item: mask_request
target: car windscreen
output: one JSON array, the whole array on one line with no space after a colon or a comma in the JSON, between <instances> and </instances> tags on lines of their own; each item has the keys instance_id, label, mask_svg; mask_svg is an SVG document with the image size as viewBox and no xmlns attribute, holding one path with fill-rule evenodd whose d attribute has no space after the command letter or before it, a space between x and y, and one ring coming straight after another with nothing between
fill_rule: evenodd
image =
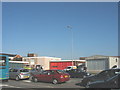
<instances>
[{"instance_id":1,"label":"car windscreen","mask_svg":"<svg viewBox=\"0 0 120 90\"><path fill-rule=\"evenodd\" d=\"M29 72L29 70L25 69L21 69L20 72Z\"/></svg>"},{"instance_id":2,"label":"car windscreen","mask_svg":"<svg viewBox=\"0 0 120 90\"><path fill-rule=\"evenodd\" d=\"M97 74L96 75L100 77L107 76L108 75L108 71L103 71Z\"/></svg>"},{"instance_id":3,"label":"car windscreen","mask_svg":"<svg viewBox=\"0 0 120 90\"><path fill-rule=\"evenodd\" d=\"M71 69L71 67L67 67L67 69Z\"/></svg>"}]
</instances>

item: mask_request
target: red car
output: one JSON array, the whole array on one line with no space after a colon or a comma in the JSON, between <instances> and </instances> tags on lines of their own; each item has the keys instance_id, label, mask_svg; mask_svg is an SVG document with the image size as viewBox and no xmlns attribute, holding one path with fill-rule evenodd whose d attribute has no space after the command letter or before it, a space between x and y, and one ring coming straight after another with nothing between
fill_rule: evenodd
<instances>
[{"instance_id":1,"label":"red car","mask_svg":"<svg viewBox=\"0 0 120 90\"><path fill-rule=\"evenodd\" d=\"M46 70L41 73L37 73L35 74L36 73L31 73L31 75L30 80L36 82L41 81L48 82L52 82L54 84L65 82L69 80L70 79L70 75L67 73L61 70Z\"/></svg>"}]
</instances>

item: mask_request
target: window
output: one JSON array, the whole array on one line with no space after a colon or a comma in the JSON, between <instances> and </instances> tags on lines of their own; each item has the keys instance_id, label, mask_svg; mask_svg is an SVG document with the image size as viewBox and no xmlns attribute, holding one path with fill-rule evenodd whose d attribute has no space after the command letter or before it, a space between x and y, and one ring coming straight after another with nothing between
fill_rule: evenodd
<instances>
[{"instance_id":1,"label":"window","mask_svg":"<svg viewBox=\"0 0 120 90\"><path fill-rule=\"evenodd\" d=\"M100 77L107 76L108 72L109 71L103 71L98 74L96 74Z\"/></svg>"},{"instance_id":2,"label":"window","mask_svg":"<svg viewBox=\"0 0 120 90\"><path fill-rule=\"evenodd\" d=\"M54 67L59 67L57 66L51 66Z\"/></svg>"},{"instance_id":3,"label":"window","mask_svg":"<svg viewBox=\"0 0 120 90\"><path fill-rule=\"evenodd\" d=\"M40 74L48 74L48 72L46 71L44 71Z\"/></svg>"},{"instance_id":4,"label":"window","mask_svg":"<svg viewBox=\"0 0 120 90\"><path fill-rule=\"evenodd\" d=\"M19 71L21 72L28 72L30 71L26 69L22 69L22 70Z\"/></svg>"},{"instance_id":5,"label":"window","mask_svg":"<svg viewBox=\"0 0 120 90\"><path fill-rule=\"evenodd\" d=\"M49 71L50 74L54 74L54 71L50 70L52 71Z\"/></svg>"},{"instance_id":6,"label":"window","mask_svg":"<svg viewBox=\"0 0 120 90\"><path fill-rule=\"evenodd\" d=\"M6 57L0 57L0 66L6 66Z\"/></svg>"},{"instance_id":7,"label":"window","mask_svg":"<svg viewBox=\"0 0 120 90\"><path fill-rule=\"evenodd\" d=\"M10 69L9 72L13 72L13 69Z\"/></svg>"},{"instance_id":8,"label":"window","mask_svg":"<svg viewBox=\"0 0 120 90\"><path fill-rule=\"evenodd\" d=\"M58 73L67 73L65 71L61 70L57 70Z\"/></svg>"},{"instance_id":9,"label":"window","mask_svg":"<svg viewBox=\"0 0 120 90\"><path fill-rule=\"evenodd\" d=\"M15 69L14 68L13 72L17 72L19 70Z\"/></svg>"},{"instance_id":10,"label":"window","mask_svg":"<svg viewBox=\"0 0 120 90\"><path fill-rule=\"evenodd\" d=\"M67 69L71 69L71 67L67 67Z\"/></svg>"}]
</instances>

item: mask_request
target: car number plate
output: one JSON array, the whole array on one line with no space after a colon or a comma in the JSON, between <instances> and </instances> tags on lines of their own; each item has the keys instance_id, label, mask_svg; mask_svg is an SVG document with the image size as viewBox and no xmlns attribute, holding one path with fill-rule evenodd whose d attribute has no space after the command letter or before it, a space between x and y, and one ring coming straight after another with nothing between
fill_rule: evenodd
<instances>
[{"instance_id":1,"label":"car number plate","mask_svg":"<svg viewBox=\"0 0 120 90\"><path fill-rule=\"evenodd\" d=\"M24 76L24 78L29 78L29 76Z\"/></svg>"}]
</instances>

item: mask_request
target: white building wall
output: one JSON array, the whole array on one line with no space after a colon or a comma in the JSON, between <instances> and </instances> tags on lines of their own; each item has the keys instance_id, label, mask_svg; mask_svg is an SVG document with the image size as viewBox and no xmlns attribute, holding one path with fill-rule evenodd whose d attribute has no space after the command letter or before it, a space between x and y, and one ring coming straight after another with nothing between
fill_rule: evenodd
<instances>
[{"instance_id":1,"label":"white building wall","mask_svg":"<svg viewBox=\"0 0 120 90\"><path fill-rule=\"evenodd\" d=\"M118 58L118 68L120 68L120 58Z\"/></svg>"},{"instance_id":2,"label":"white building wall","mask_svg":"<svg viewBox=\"0 0 120 90\"><path fill-rule=\"evenodd\" d=\"M119 61L118 57L109 57L109 68L111 68L115 65L117 65L118 68L118 65Z\"/></svg>"},{"instance_id":3,"label":"white building wall","mask_svg":"<svg viewBox=\"0 0 120 90\"><path fill-rule=\"evenodd\" d=\"M48 57L45 56L41 57L24 57L23 61L24 60L29 62L29 65L42 65L45 70L46 70L50 69L50 65L48 64L50 64L50 60L59 60L57 61L61 60L61 58L53 57ZM32 62L31 63L31 61L32 61Z\"/></svg>"}]
</instances>

